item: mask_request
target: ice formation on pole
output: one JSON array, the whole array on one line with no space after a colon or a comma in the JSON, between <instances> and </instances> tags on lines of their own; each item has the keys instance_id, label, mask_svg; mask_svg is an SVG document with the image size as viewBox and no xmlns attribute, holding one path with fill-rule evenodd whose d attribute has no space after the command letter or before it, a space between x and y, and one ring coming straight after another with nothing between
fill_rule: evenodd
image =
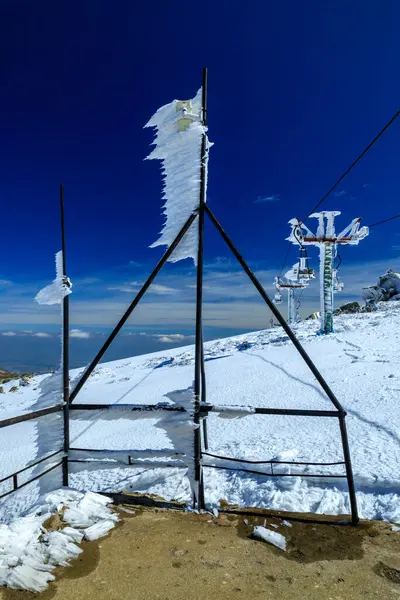
<instances>
[{"instance_id":1,"label":"ice formation on pole","mask_svg":"<svg viewBox=\"0 0 400 600\"><path fill-rule=\"evenodd\" d=\"M64 297L71 293L72 285L68 278L63 276L63 270L62 266L63 262L63 254L61 250L55 254L56 276L52 283L39 291L35 298L38 303L42 305L46 305L61 304Z\"/></svg>"},{"instance_id":2,"label":"ice formation on pole","mask_svg":"<svg viewBox=\"0 0 400 600\"><path fill-rule=\"evenodd\" d=\"M175 413L171 412L165 414L156 425L156 427L163 429L168 437L171 441L175 451L183 454L182 460L184 461L187 467L187 476L196 499L199 497L198 483L195 479L194 464L194 440L193 431L199 427L194 421L194 393L193 384L185 389L172 391L166 394L167 398L179 406L183 407L186 411Z\"/></svg>"},{"instance_id":3,"label":"ice formation on pole","mask_svg":"<svg viewBox=\"0 0 400 600\"><path fill-rule=\"evenodd\" d=\"M340 211L323 211L309 216L318 219L318 227L315 235L306 225L298 219L292 219L288 222L292 228L290 235L287 239L303 248L304 245L317 245L320 250L320 301L321 333L331 333L333 329L334 291L340 291L344 286L338 281L334 266L334 262L338 245L356 245L370 233L368 227L360 227L361 218L356 218L340 233L336 235L334 221L336 216L341 215Z\"/></svg>"},{"instance_id":4,"label":"ice formation on pole","mask_svg":"<svg viewBox=\"0 0 400 600\"><path fill-rule=\"evenodd\" d=\"M63 418L61 412L48 415L37 419L37 447L36 458L39 459L47 455L62 449L63 432L64 426ZM40 305L47 305L60 304L62 314L63 307L63 299L71 293L72 283L63 273L63 253L60 251L55 254L56 276L52 283L38 292L35 299ZM58 370L44 379L40 384L40 392L32 408L33 412L54 406L63 404L63 396L62 389L63 385L62 364L62 344L60 366ZM39 494L42 496L62 485L61 470L57 469L39 479ZM44 465L40 464L34 468L34 476L38 475L51 466L51 462ZM57 456L52 461L55 465L61 459Z\"/></svg>"},{"instance_id":5,"label":"ice formation on pole","mask_svg":"<svg viewBox=\"0 0 400 600\"><path fill-rule=\"evenodd\" d=\"M185 101L174 100L170 103L160 107L145 126L155 128L156 136L153 143L155 147L147 157L148 160L156 159L161 161L164 184L162 197L165 201L163 209L166 220L160 236L150 247L155 247L161 245L170 246L189 217L198 208L200 195L200 182L201 160L205 161L206 167L206 186L207 184L207 174L208 152L210 145L207 136L207 127L203 124L202 105L202 87L193 99ZM170 258L171 263L187 258L193 258L196 265L198 242L198 227L196 219ZM206 151L205 156L201 157L201 152L203 136L206 136Z\"/></svg>"}]
</instances>

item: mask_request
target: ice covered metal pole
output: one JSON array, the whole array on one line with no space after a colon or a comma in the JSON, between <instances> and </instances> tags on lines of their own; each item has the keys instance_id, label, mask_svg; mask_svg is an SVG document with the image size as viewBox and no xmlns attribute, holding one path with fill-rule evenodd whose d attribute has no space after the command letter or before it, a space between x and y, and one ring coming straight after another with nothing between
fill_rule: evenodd
<instances>
[{"instance_id":1,"label":"ice covered metal pole","mask_svg":"<svg viewBox=\"0 0 400 600\"><path fill-rule=\"evenodd\" d=\"M290 288L287 288L288 294L288 323L291 324L295 323L295 315L294 294L294 290L291 286Z\"/></svg>"},{"instance_id":2,"label":"ice covered metal pole","mask_svg":"<svg viewBox=\"0 0 400 600\"><path fill-rule=\"evenodd\" d=\"M63 397L64 405L63 409L64 427L64 446L63 469L63 485L67 487L69 483L68 468L68 455L70 439L69 432L69 395L70 391L69 382L69 296L68 294L63 297L62 314L63 319L62 340L62 362L63 384ZM62 247L62 273L65 281L67 280L66 261L65 223L64 216L64 191L63 184L60 184L60 203L61 225Z\"/></svg>"},{"instance_id":3,"label":"ice covered metal pole","mask_svg":"<svg viewBox=\"0 0 400 600\"><path fill-rule=\"evenodd\" d=\"M197 266L196 309L195 356L194 395L194 422L197 426L194 432L194 452L195 474L195 483L194 498L195 504L200 509L204 509L204 492L202 479L201 454L200 404L201 400L202 373L204 370L204 358L202 324L202 303L203 281L203 261L204 239L204 213L206 198L207 174L207 136L206 132L207 124L207 68L204 68L202 78L202 98L201 117L204 128L201 145L200 170L200 189L198 215L198 243Z\"/></svg>"},{"instance_id":4,"label":"ice covered metal pole","mask_svg":"<svg viewBox=\"0 0 400 600\"><path fill-rule=\"evenodd\" d=\"M326 242L321 244L320 245L320 283L321 287L320 298L320 304L321 326L320 333L325 334L333 333L333 309L334 299L333 276L334 243L330 242Z\"/></svg>"}]
</instances>

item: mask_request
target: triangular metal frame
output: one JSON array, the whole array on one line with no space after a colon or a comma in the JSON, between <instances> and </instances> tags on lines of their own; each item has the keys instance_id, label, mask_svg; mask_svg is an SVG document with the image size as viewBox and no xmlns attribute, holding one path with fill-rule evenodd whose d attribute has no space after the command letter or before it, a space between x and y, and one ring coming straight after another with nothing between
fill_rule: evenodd
<instances>
[{"instance_id":1,"label":"triangular metal frame","mask_svg":"<svg viewBox=\"0 0 400 600\"><path fill-rule=\"evenodd\" d=\"M194 422L198 425L194 434L194 448L195 478L198 488L194 505L201 510L205 507L200 422L213 409L212 405L206 403L202 318L203 264L204 236L204 219L207 215L271 311L290 339L335 408L333 411L285 409L272 409L264 408L255 410L260 414L326 417L338 417L350 500L352 524L356 525L359 521L353 473L345 419L346 413L336 396L283 317L265 290L211 210L206 204L206 169L207 137L204 133L201 151L201 180L199 205L196 211L189 217L173 242L166 251L116 326L83 374L69 396L69 407L75 399L97 365L165 264L178 246L193 223L198 219L199 234L198 239L196 316L195 359L194 398ZM203 69L203 124L207 125L207 69ZM73 408L87 408L87 405L78 405ZM204 436L206 441L207 432L205 427Z\"/></svg>"}]
</instances>

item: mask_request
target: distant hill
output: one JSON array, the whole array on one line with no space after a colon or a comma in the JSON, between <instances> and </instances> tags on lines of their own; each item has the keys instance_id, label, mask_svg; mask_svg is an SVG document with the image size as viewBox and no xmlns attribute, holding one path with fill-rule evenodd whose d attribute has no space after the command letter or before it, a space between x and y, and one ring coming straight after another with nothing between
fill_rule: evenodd
<instances>
[{"instance_id":1,"label":"distant hill","mask_svg":"<svg viewBox=\"0 0 400 600\"><path fill-rule=\"evenodd\" d=\"M0 369L0 383L4 383L6 381L13 379L19 378L22 376L2 369Z\"/></svg>"}]
</instances>

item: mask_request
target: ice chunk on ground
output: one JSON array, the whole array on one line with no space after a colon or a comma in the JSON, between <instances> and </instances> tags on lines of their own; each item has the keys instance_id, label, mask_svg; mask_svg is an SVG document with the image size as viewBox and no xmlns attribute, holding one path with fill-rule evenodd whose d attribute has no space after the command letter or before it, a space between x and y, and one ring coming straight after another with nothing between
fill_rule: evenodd
<instances>
[{"instance_id":1,"label":"ice chunk on ground","mask_svg":"<svg viewBox=\"0 0 400 600\"><path fill-rule=\"evenodd\" d=\"M83 494L69 490L58 490L46 498L47 506L38 508L33 514L18 518L9 525L0 525L0 585L18 589L24 589L34 592L40 592L46 589L49 581L55 580L51 572L58 566L69 566L69 560L76 558L83 550L75 544L82 541L83 537L91 541L108 533L118 519L118 515L105 506L110 503L109 498L92 493ZM83 523L91 525L82 531L68 526L57 531L46 531L44 523L52 515L45 509L55 510L70 505L63 515L64 520Z\"/></svg>"},{"instance_id":2,"label":"ice chunk on ground","mask_svg":"<svg viewBox=\"0 0 400 600\"><path fill-rule=\"evenodd\" d=\"M100 520L109 520L118 521L118 515L105 506L110 503L110 498L90 492L88 492L77 505L69 507L64 513L63 517L65 521L74 526L79 527L87 527L94 524Z\"/></svg>"},{"instance_id":3,"label":"ice chunk on ground","mask_svg":"<svg viewBox=\"0 0 400 600\"><path fill-rule=\"evenodd\" d=\"M282 523L282 525L289 527L292 527L292 524L285 520L283 520Z\"/></svg>"},{"instance_id":4,"label":"ice chunk on ground","mask_svg":"<svg viewBox=\"0 0 400 600\"><path fill-rule=\"evenodd\" d=\"M269 530L262 526L255 526L253 531L253 535L257 538L261 539L279 548L284 551L286 551L286 538L278 532L273 532Z\"/></svg>"},{"instance_id":5,"label":"ice chunk on ground","mask_svg":"<svg viewBox=\"0 0 400 600\"><path fill-rule=\"evenodd\" d=\"M111 529L115 526L115 523L112 519L107 521L101 521L91 526L84 530L85 539L92 541L104 536L108 534Z\"/></svg>"}]
</instances>

